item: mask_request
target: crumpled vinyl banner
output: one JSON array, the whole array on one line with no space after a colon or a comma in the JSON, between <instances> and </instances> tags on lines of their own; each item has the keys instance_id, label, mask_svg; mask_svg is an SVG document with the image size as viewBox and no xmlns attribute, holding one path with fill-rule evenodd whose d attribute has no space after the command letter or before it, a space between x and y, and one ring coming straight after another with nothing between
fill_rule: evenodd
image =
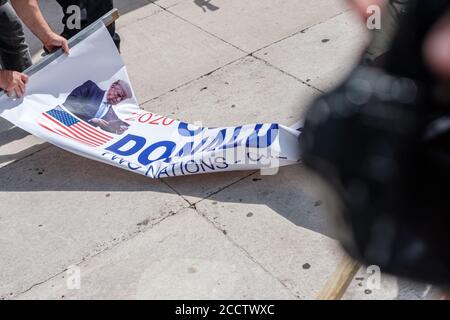
<instances>
[{"instance_id":1,"label":"crumpled vinyl banner","mask_svg":"<svg viewBox=\"0 0 450 320\"><path fill-rule=\"evenodd\" d=\"M72 49L70 55L60 57L30 77L26 95L23 99L12 99L4 95L0 98L0 115L19 127L61 148L82 156L155 178L224 171L266 169L297 163L300 157L298 141L299 130L276 124L254 124L235 127L208 128L193 125L139 109L126 69L105 27L102 27Z\"/></svg>"}]
</instances>

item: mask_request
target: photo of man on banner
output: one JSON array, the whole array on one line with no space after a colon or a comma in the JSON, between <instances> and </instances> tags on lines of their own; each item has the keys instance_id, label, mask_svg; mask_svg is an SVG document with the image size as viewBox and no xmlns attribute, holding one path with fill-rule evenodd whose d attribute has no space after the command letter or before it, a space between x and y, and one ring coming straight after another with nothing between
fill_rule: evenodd
<instances>
[{"instance_id":1,"label":"photo of man on banner","mask_svg":"<svg viewBox=\"0 0 450 320\"><path fill-rule=\"evenodd\" d=\"M113 108L123 101L133 97L133 93L129 84L122 80L115 81L108 90L102 90L97 84L89 80L73 90L67 98L63 105L67 110L82 120L95 127L99 127L105 131L116 134L122 134L128 129L129 124L119 119Z\"/></svg>"}]
</instances>

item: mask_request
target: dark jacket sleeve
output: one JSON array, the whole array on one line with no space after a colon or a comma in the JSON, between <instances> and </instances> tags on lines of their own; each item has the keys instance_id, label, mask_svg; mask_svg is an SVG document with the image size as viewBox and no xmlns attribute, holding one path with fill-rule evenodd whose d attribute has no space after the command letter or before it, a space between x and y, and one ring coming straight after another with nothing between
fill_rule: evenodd
<instances>
[{"instance_id":1,"label":"dark jacket sleeve","mask_svg":"<svg viewBox=\"0 0 450 320\"><path fill-rule=\"evenodd\" d=\"M63 104L66 109L83 120L88 121L94 117L99 107L98 98L103 92L93 81L89 80L83 84L72 91Z\"/></svg>"}]
</instances>

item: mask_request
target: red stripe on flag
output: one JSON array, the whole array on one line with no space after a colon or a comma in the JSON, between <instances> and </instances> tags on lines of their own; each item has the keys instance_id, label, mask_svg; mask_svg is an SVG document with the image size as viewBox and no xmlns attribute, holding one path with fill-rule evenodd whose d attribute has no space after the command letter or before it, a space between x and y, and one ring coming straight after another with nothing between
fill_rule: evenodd
<instances>
[{"instance_id":1,"label":"red stripe on flag","mask_svg":"<svg viewBox=\"0 0 450 320\"><path fill-rule=\"evenodd\" d=\"M98 144L97 143L93 143L91 140L80 137L80 135L73 130L70 129L70 127L62 125L62 124L57 121L47 114L45 113L43 113L44 116L58 126L70 133L71 136L83 141L88 144L92 144L96 146L98 146Z\"/></svg>"},{"instance_id":2,"label":"red stripe on flag","mask_svg":"<svg viewBox=\"0 0 450 320\"><path fill-rule=\"evenodd\" d=\"M68 128L69 129L75 131L79 136L93 143L100 145L104 143L104 142L96 138L93 138L82 132L77 126L78 125L73 125Z\"/></svg>"},{"instance_id":3,"label":"red stripe on flag","mask_svg":"<svg viewBox=\"0 0 450 320\"><path fill-rule=\"evenodd\" d=\"M84 122L80 122L79 124L85 129L89 131L94 134L98 135L106 139L108 139L108 141L113 138L113 137L107 134L106 134L99 130L89 124L87 124Z\"/></svg>"},{"instance_id":4,"label":"red stripe on flag","mask_svg":"<svg viewBox=\"0 0 450 320\"><path fill-rule=\"evenodd\" d=\"M100 136L95 133L91 133L91 131L87 130L80 124L76 124L75 126L82 132L91 137L98 140L102 143L105 143L109 141L111 139L107 139Z\"/></svg>"},{"instance_id":5,"label":"red stripe on flag","mask_svg":"<svg viewBox=\"0 0 450 320\"><path fill-rule=\"evenodd\" d=\"M49 131L64 137L67 138L68 138L77 142L88 145L93 147L97 147L96 146L90 143L85 142L81 140L75 138L63 132L62 132L57 129L54 130L50 128L43 124L39 123L38 123L40 126Z\"/></svg>"}]
</instances>

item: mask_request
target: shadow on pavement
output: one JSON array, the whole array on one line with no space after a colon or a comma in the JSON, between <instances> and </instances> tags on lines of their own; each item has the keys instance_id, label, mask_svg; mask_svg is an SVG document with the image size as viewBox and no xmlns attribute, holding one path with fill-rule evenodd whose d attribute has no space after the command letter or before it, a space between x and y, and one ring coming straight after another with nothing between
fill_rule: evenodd
<instances>
[{"instance_id":1,"label":"shadow on pavement","mask_svg":"<svg viewBox=\"0 0 450 320\"><path fill-rule=\"evenodd\" d=\"M0 169L0 191L7 192L76 191L115 192L130 192L130 202L133 191L157 191L166 192L167 188L161 188L162 180L154 180L117 168L76 156L54 147L50 147L40 152ZM327 235L331 235L324 217L320 214L321 201L313 197L304 191L304 185L307 179L303 169L299 166L293 166L288 168L283 168L279 174L274 176L261 176L257 173L221 192L210 194L205 189L200 187L204 184L213 185L210 189L217 192L217 186L227 186L240 179L234 173L222 173L165 179L165 183L184 196L196 197L202 199L208 196L210 200L219 202L242 203L265 205L295 224ZM2 124L4 120L0 120L0 127L6 127L8 131L0 133L0 146L23 138L29 134L17 128L12 128L8 123ZM155 1L134 0L132 1L114 1L116 5L123 15ZM44 13L55 13L61 11L57 4L52 1L45 0L41 2ZM194 0L195 4L204 10L214 11L220 9L209 0ZM19 155L0 156L0 163L14 157ZM53 24L60 24L60 17L53 17ZM29 155L31 148L20 152ZM304 181L297 181L291 177L297 177L301 180L305 177ZM240 177L253 174L249 172Z\"/></svg>"},{"instance_id":2,"label":"shadow on pavement","mask_svg":"<svg viewBox=\"0 0 450 320\"><path fill-rule=\"evenodd\" d=\"M10 123L5 120L5 124L4 126L1 122L0 124L0 128L8 126L9 128L4 130L0 130L0 147L7 144L17 140L20 140L24 138L29 135L31 135L29 133L17 127L15 127ZM1 160L2 156L0 154L0 163L2 162Z\"/></svg>"},{"instance_id":3,"label":"shadow on pavement","mask_svg":"<svg viewBox=\"0 0 450 320\"><path fill-rule=\"evenodd\" d=\"M55 147L49 147L16 163L11 164L0 169L0 192L16 192L69 191L112 192L130 192L130 201L132 201L132 191L155 191L166 192L167 188L161 187L161 183L165 183L184 196L196 197L200 199L207 197L212 201L234 203L243 203L265 205L292 222L297 225L332 237L325 218L321 212L322 202L312 195L307 184L309 180L305 169L300 166L293 166L282 168L278 174L273 176L261 176L255 172L234 173L228 172L170 178L162 180L152 179L105 164L77 156ZM247 178L220 192L217 186L225 187L247 176ZM201 188L202 184L212 186L205 190ZM212 188L213 194L207 194Z\"/></svg>"},{"instance_id":4,"label":"shadow on pavement","mask_svg":"<svg viewBox=\"0 0 450 320\"><path fill-rule=\"evenodd\" d=\"M211 3L213 1L211 0L194 0L194 3L203 10L203 12L211 11L215 11L219 9L221 8Z\"/></svg>"},{"instance_id":5,"label":"shadow on pavement","mask_svg":"<svg viewBox=\"0 0 450 320\"><path fill-rule=\"evenodd\" d=\"M63 26L61 22L63 15L61 7L53 0L40 0L39 3L44 16L52 29L58 33L62 33ZM157 2L157 0L114 0L114 5L119 11L122 16L128 13L138 9L144 6ZM32 56L33 56L40 52L42 48L41 42L32 34L28 28L25 28L25 32L30 48L30 52Z\"/></svg>"}]
</instances>

